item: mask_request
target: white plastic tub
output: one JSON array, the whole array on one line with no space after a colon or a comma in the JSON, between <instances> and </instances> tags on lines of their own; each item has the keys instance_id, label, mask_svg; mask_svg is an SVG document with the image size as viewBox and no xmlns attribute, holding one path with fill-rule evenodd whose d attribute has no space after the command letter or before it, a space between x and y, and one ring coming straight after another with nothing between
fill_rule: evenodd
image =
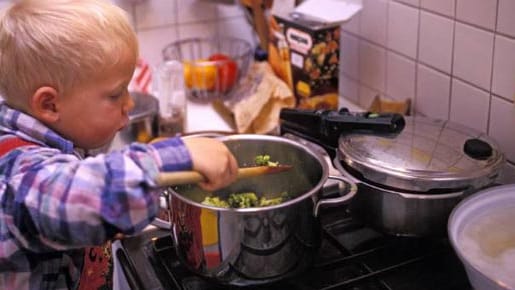
<instances>
[{"instance_id":1,"label":"white plastic tub","mask_svg":"<svg viewBox=\"0 0 515 290\"><path fill-rule=\"evenodd\" d=\"M494 187L480 191L459 203L452 212L449 218L448 228L449 238L454 249L465 266L468 277L474 289L479 290L515 289L515 184Z\"/></svg>"}]
</instances>

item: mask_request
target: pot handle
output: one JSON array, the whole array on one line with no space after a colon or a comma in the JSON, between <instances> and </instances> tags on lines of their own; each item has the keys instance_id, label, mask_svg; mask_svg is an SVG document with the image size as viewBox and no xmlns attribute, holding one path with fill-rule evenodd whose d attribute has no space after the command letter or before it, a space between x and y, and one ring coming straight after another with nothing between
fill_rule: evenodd
<instances>
[{"instance_id":1,"label":"pot handle","mask_svg":"<svg viewBox=\"0 0 515 290\"><path fill-rule=\"evenodd\" d=\"M341 176L329 176L328 178L337 180L341 182L345 183L348 188L348 192L345 195L335 198L322 199L317 202L314 208L313 215L316 217L318 217L321 207L330 206L334 206L344 204L350 201L356 194L358 189L357 184L350 180Z\"/></svg>"},{"instance_id":2,"label":"pot handle","mask_svg":"<svg viewBox=\"0 0 515 290\"><path fill-rule=\"evenodd\" d=\"M156 217L151 223L153 225L157 227L162 229L169 230L171 229L171 207L170 194L167 189L162 190L162 195L158 198L160 198L160 203L159 205L161 209L165 209L168 215L168 221L161 219Z\"/></svg>"}]
</instances>

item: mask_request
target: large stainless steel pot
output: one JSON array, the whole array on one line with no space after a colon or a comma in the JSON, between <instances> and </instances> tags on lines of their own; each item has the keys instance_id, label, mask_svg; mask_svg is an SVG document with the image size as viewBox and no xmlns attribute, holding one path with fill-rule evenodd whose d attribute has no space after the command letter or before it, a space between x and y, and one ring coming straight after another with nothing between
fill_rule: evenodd
<instances>
[{"instance_id":1,"label":"large stainless steel pot","mask_svg":"<svg viewBox=\"0 0 515 290\"><path fill-rule=\"evenodd\" d=\"M351 199L358 188L342 179L350 191L346 195L335 198L321 198L322 187L328 178L339 178L328 176L328 165L322 156L301 144L282 137L259 135L232 135L218 138L224 142L237 158L240 166L248 166L253 164L255 155L268 154L280 163L293 165L293 170L283 173L241 180L213 194L225 196L231 193L246 192L252 191L270 197L274 197L286 191L296 198L275 206L258 208L236 209L215 208L200 203L208 194L195 185L176 187L168 190L171 207L171 222L176 251L182 263L194 272L223 284L243 286L268 283L294 275L307 269L313 262L314 255L319 246L321 230L317 216L320 208L326 205L341 204Z\"/></svg>"},{"instance_id":2,"label":"large stainless steel pot","mask_svg":"<svg viewBox=\"0 0 515 290\"><path fill-rule=\"evenodd\" d=\"M482 133L451 122L421 117L405 117L406 126L399 134L385 135L363 134L342 134L338 143L338 154L334 161L336 167L345 176L358 184L358 192L350 204L350 211L354 217L384 232L397 235L416 236L445 235L448 216L457 203L467 196L493 183L504 163L504 156L492 140Z\"/></svg>"}]
</instances>

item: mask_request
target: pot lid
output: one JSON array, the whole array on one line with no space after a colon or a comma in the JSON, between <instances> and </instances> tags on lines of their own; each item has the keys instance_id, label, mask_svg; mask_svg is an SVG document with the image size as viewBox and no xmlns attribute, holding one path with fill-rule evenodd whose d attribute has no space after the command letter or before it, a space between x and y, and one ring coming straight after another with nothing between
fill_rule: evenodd
<instances>
[{"instance_id":1,"label":"pot lid","mask_svg":"<svg viewBox=\"0 0 515 290\"><path fill-rule=\"evenodd\" d=\"M489 138L483 133L452 122L422 117L405 117L406 125L402 131L395 135L349 134L342 134L339 139L339 146L338 155L345 168L358 177L375 184L411 192L441 192L483 187L493 182L501 167L504 162L504 157L493 140Z\"/></svg>"}]
</instances>

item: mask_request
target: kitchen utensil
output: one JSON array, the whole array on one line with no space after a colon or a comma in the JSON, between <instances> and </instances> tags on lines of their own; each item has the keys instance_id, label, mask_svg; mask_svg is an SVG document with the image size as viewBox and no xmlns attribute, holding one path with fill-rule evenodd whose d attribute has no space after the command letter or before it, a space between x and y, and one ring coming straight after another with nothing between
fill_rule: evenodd
<instances>
[{"instance_id":1,"label":"kitchen utensil","mask_svg":"<svg viewBox=\"0 0 515 290\"><path fill-rule=\"evenodd\" d=\"M183 66L181 62L174 60L171 60L161 63L157 70L157 76L155 79L157 84L155 93L159 101L158 135L162 137L172 137L184 133L186 124L187 103L185 87L184 86Z\"/></svg>"},{"instance_id":2,"label":"kitchen utensil","mask_svg":"<svg viewBox=\"0 0 515 290\"><path fill-rule=\"evenodd\" d=\"M515 271L515 230L512 223L515 218L515 184L509 184L481 190L460 202L454 209L450 215L448 223L448 231L451 244L464 265L470 282L474 289L481 290L498 290L515 289L515 279L513 275Z\"/></svg>"},{"instance_id":3,"label":"kitchen utensil","mask_svg":"<svg viewBox=\"0 0 515 290\"><path fill-rule=\"evenodd\" d=\"M253 163L256 155L267 154L281 164L288 164L293 167L284 173L240 180L215 193L206 192L196 185L192 184L168 188L172 230L175 248L181 262L193 272L222 284L234 286L244 286L270 283L302 272L311 266L320 242L321 229L318 218L318 213L321 207L345 203L355 195L356 187L352 184L346 182L344 178L328 176L328 164L320 154L297 142L279 136L241 134L219 138L237 158L241 165ZM229 194L251 191L268 198L279 197L284 191L294 198L273 206L236 209L209 206L201 203L207 195L215 195L225 199ZM321 198L322 187L328 178L340 180L342 188L348 194L331 198Z\"/></svg>"},{"instance_id":4,"label":"kitchen utensil","mask_svg":"<svg viewBox=\"0 0 515 290\"><path fill-rule=\"evenodd\" d=\"M422 117L404 117L393 114L351 113L344 110L338 111L281 112L281 131L293 134L299 133L303 137L320 144L334 156L334 163L340 173L358 184L358 192L350 203L350 209L353 216L368 225L387 233L396 235L415 236L445 235L447 219L452 209L460 200L474 192L492 184L497 176L505 160L494 141L481 132L451 122Z\"/></svg>"},{"instance_id":5,"label":"kitchen utensil","mask_svg":"<svg viewBox=\"0 0 515 290\"><path fill-rule=\"evenodd\" d=\"M157 181L158 185L162 187L166 186L170 186L195 183L201 182L205 180L204 176L199 173L195 171L177 171L175 172L163 172L159 174ZM269 174L273 174L283 172L291 169L293 167L289 165L279 165L275 166L261 166L238 168L237 179L247 178L259 176Z\"/></svg>"},{"instance_id":6,"label":"kitchen utensil","mask_svg":"<svg viewBox=\"0 0 515 290\"><path fill-rule=\"evenodd\" d=\"M176 60L183 62L187 96L190 100L200 102L206 102L218 99L226 99L230 98L242 77L246 75L253 55L253 51L250 44L246 41L242 39L231 37L220 37L218 38L189 38L180 40L167 45L162 51L163 61Z\"/></svg>"}]
</instances>

